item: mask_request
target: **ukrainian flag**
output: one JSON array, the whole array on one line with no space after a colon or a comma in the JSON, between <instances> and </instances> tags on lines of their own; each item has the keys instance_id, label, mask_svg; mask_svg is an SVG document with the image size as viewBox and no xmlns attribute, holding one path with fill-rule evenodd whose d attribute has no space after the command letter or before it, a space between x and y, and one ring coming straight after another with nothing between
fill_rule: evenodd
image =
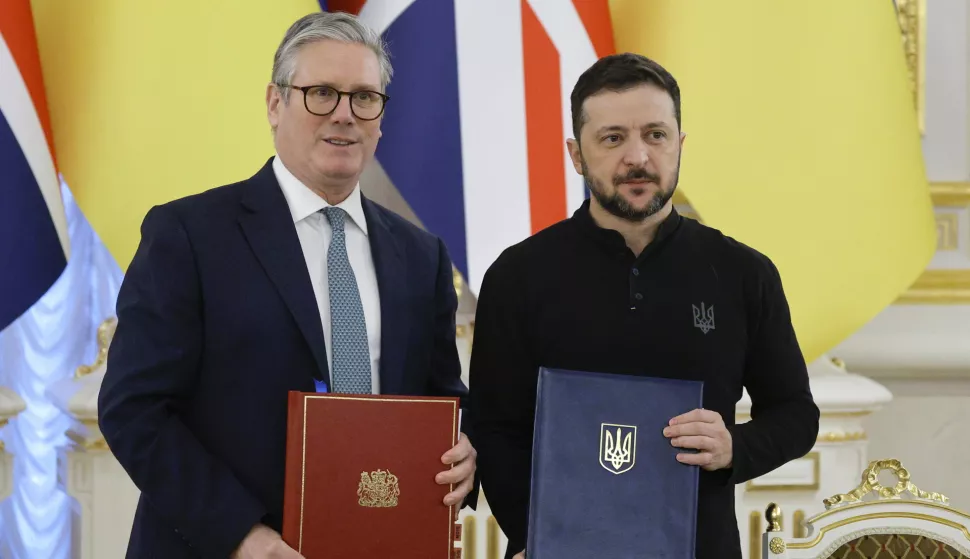
<instances>
[{"instance_id":1,"label":"ukrainian flag","mask_svg":"<svg viewBox=\"0 0 970 559\"><path fill-rule=\"evenodd\" d=\"M896 300L924 270L935 250L934 216L921 154L920 136L894 3L888 0L790 2L773 0L702 1L698 0L610 0L617 51L636 51L659 61L680 81L683 97L683 128L686 133L681 180L682 190L703 221L767 254L778 266L786 288L795 325L807 360L812 361L839 343Z\"/></svg>"},{"instance_id":2,"label":"ukrainian flag","mask_svg":"<svg viewBox=\"0 0 970 559\"><path fill-rule=\"evenodd\" d=\"M271 131L266 119L264 99L258 94L270 81L274 53L288 26L301 16L322 9L316 0L167 0L159 3L125 0L86 0L82 2L32 0L59 166L85 216L124 270L139 243L139 224L151 206L232 181L250 177L273 150Z\"/></svg>"}]
</instances>

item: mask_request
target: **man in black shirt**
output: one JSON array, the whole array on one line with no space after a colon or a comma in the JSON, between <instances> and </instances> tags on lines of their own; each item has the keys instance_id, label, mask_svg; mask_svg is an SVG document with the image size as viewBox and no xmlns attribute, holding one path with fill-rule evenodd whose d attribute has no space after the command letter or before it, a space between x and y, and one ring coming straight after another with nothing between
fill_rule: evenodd
<instances>
[{"instance_id":1,"label":"man in black shirt","mask_svg":"<svg viewBox=\"0 0 970 559\"><path fill-rule=\"evenodd\" d=\"M574 138L567 142L575 170L583 175L592 196L573 216L504 251L487 272L480 293L470 371L471 405L476 424L479 470L485 495L499 524L509 539L507 558L526 547L532 442L538 369L542 367L704 380L704 408L672 419L665 433L675 447L698 450L677 455L680 463L700 465L696 559L741 558L738 528L734 510L734 487L808 453L817 438L819 411L811 394L805 361L796 339L778 271L767 257L712 228L678 215L671 200L677 184L683 141L679 88L673 77L657 63L639 55L625 54L602 58L581 76L571 96ZM752 421L735 426L735 407L746 387L752 401Z\"/></svg>"}]
</instances>

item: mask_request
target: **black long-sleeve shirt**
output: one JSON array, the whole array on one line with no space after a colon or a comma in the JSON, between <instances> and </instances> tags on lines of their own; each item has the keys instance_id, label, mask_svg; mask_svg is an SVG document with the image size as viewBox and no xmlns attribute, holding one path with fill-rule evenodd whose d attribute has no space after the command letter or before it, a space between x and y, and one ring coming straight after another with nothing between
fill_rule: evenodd
<instances>
[{"instance_id":1,"label":"black long-sleeve shirt","mask_svg":"<svg viewBox=\"0 0 970 559\"><path fill-rule=\"evenodd\" d=\"M819 411L810 392L807 368L795 335L778 270L767 257L711 228L673 212L659 228L656 238L636 257L618 232L598 227L590 215L587 201L573 216L504 251L487 272L480 291L470 369L471 409L475 424L478 465L485 497L509 541L508 557L526 547L533 425L539 367L704 380L704 408L720 413L733 438L733 463L729 469L701 473L698 503L696 558L701 559L741 558L740 542L734 506L734 485L759 476L809 452L817 438ZM735 426L735 405L742 395L745 386L752 400L751 421Z\"/></svg>"}]
</instances>

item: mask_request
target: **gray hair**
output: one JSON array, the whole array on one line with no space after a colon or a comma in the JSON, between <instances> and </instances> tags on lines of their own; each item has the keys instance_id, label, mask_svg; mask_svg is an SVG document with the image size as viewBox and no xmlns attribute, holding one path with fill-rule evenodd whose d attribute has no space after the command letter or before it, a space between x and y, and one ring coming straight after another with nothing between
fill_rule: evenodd
<instances>
[{"instance_id":1,"label":"gray hair","mask_svg":"<svg viewBox=\"0 0 970 559\"><path fill-rule=\"evenodd\" d=\"M276 84L291 85L296 71L296 56L301 48L316 41L329 40L362 44L370 48L378 58L381 74L381 86L384 90L390 82L393 72L385 42L379 33L361 23L356 16L341 12L314 12L299 19L288 29L275 54L271 81ZM288 99L289 88L280 88L283 99Z\"/></svg>"}]
</instances>

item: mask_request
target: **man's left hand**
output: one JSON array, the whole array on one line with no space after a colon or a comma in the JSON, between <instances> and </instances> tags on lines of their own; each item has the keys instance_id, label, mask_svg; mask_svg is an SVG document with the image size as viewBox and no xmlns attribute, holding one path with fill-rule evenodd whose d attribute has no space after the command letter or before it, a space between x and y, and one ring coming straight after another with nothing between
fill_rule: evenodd
<instances>
[{"instance_id":1,"label":"man's left hand","mask_svg":"<svg viewBox=\"0 0 970 559\"><path fill-rule=\"evenodd\" d=\"M460 505L473 488L476 468L477 452L463 432L457 445L444 454L441 459L444 465L453 465L453 467L440 473L436 477L436 482L441 485L456 484L455 488L444 497L444 505Z\"/></svg>"},{"instance_id":2,"label":"man's left hand","mask_svg":"<svg viewBox=\"0 0 970 559\"><path fill-rule=\"evenodd\" d=\"M697 409L671 419L663 434L670 439L673 446L680 448L697 449L699 453L682 453L677 455L677 460L685 464L697 465L708 471L731 467L733 457L732 438L721 417L717 412L703 409Z\"/></svg>"}]
</instances>

